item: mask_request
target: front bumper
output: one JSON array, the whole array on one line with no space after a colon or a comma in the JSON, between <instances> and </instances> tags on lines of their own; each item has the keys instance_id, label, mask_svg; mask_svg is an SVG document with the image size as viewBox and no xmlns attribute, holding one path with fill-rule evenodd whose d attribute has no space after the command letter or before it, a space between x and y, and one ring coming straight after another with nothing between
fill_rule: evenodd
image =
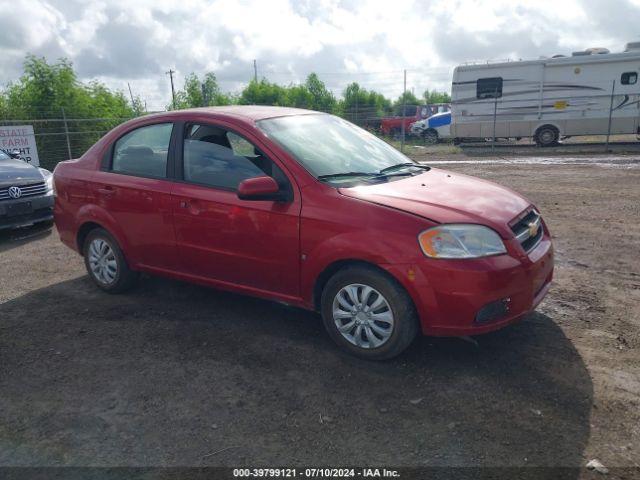
<instances>
[{"instance_id":1,"label":"front bumper","mask_svg":"<svg viewBox=\"0 0 640 480\"><path fill-rule=\"evenodd\" d=\"M0 230L12 229L29 226L38 223L52 221L53 217L54 195L44 195L42 196L27 197L15 200L4 200L0 202ZM10 205L22 204L20 203L30 202L31 206L29 213L15 215L9 214Z\"/></svg>"},{"instance_id":2,"label":"front bumper","mask_svg":"<svg viewBox=\"0 0 640 480\"><path fill-rule=\"evenodd\" d=\"M509 254L470 260L442 260L426 259L415 265L388 266L389 272L401 281L411 296L417 309L424 334L438 336L474 335L497 330L516 321L536 308L549 290L554 264L553 249L549 236L545 236L529 254ZM491 319L478 322L478 313L486 307L497 302L507 307ZM517 251L514 244L509 252Z\"/></svg>"}]
</instances>

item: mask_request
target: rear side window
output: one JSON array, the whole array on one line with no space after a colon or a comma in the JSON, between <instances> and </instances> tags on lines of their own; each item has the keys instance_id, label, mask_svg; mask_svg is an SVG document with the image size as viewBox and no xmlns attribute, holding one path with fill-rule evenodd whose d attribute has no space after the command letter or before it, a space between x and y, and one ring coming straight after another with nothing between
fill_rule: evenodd
<instances>
[{"instance_id":1,"label":"rear side window","mask_svg":"<svg viewBox=\"0 0 640 480\"><path fill-rule=\"evenodd\" d=\"M477 80L477 99L498 98L502 97L503 79L502 77L490 77L486 78L482 78Z\"/></svg>"},{"instance_id":2,"label":"rear side window","mask_svg":"<svg viewBox=\"0 0 640 480\"><path fill-rule=\"evenodd\" d=\"M134 130L121 137L115 144L111 171L145 177L166 178L167 174L167 159L173 124L168 123L145 126Z\"/></svg>"},{"instance_id":3,"label":"rear side window","mask_svg":"<svg viewBox=\"0 0 640 480\"><path fill-rule=\"evenodd\" d=\"M638 76L637 72L626 72L621 75L621 84L626 85L632 85L637 83Z\"/></svg>"},{"instance_id":4,"label":"rear side window","mask_svg":"<svg viewBox=\"0 0 640 480\"><path fill-rule=\"evenodd\" d=\"M183 172L184 180L209 186L232 190L236 190L240 182L246 179L265 175L274 177L279 184L284 180L284 175L277 166L249 141L233 132L217 126L192 124L187 128L184 141L183 162Z\"/></svg>"}]
</instances>

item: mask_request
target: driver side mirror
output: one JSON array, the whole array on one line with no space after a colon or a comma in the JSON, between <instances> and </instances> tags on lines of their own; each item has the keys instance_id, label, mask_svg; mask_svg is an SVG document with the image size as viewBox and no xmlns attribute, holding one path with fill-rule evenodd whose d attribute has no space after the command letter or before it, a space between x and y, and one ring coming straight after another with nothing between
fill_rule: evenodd
<instances>
[{"instance_id":1,"label":"driver side mirror","mask_svg":"<svg viewBox=\"0 0 640 480\"><path fill-rule=\"evenodd\" d=\"M251 200L255 201L260 200L266 200L279 201L284 200L278 184L272 177L264 176L257 177L246 179L239 184L237 194L238 198L242 200Z\"/></svg>"}]
</instances>

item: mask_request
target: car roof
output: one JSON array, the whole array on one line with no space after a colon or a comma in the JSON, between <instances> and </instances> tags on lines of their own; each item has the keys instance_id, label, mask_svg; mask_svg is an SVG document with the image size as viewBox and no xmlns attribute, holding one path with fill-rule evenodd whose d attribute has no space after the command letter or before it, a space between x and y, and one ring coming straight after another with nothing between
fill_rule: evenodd
<instances>
[{"instance_id":1,"label":"car roof","mask_svg":"<svg viewBox=\"0 0 640 480\"><path fill-rule=\"evenodd\" d=\"M202 115L203 114L211 114L216 117L227 116L233 117L245 121L257 121L269 118L288 116L315 114L322 113L311 110L287 107L252 105L234 105L230 106L223 106L195 108L165 112L160 112L155 115L162 116L187 116L190 114Z\"/></svg>"}]
</instances>

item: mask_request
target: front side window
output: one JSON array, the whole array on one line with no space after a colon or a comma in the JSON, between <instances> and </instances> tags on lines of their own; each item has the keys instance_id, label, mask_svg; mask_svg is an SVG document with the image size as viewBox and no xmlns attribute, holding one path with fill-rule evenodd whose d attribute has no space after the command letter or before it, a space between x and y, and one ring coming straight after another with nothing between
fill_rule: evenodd
<instances>
[{"instance_id":1,"label":"front side window","mask_svg":"<svg viewBox=\"0 0 640 480\"><path fill-rule=\"evenodd\" d=\"M280 170L251 143L239 135L218 126L193 124L187 127L184 142L183 169L184 180L195 183L227 189L235 190L242 181L246 179L261 176L273 176L278 181L280 179L275 170Z\"/></svg>"},{"instance_id":2,"label":"front side window","mask_svg":"<svg viewBox=\"0 0 640 480\"><path fill-rule=\"evenodd\" d=\"M272 118L256 122L259 128L288 151L311 173L318 178L330 176L356 177L360 175L372 177L378 172L389 167L414 163L400 152L370 133L340 118L325 114L310 114Z\"/></svg>"},{"instance_id":3,"label":"front side window","mask_svg":"<svg viewBox=\"0 0 640 480\"><path fill-rule=\"evenodd\" d=\"M169 123L156 124L138 128L128 133L116 141L114 148L112 165L111 170L115 172L147 177L166 178L167 174L167 159L173 124Z\"/></svg>"},{"instance_id":4,"label":"front side window","mask_svg":"<svg viewBox=\"0 0 640 480\"><path fill-rule=\"evenodd\" d=\"M633 85L637 83L638 76L637 72L626 72L621 75L621 84L626 85Z\"/></svg>"},{"instance_id":5,"label":"front side window","mask_svg":"<svg viewBox=\"0 0 640 480\"><path fill-rule=\"evenodd\" d=\"M477 91L477 99L498 98L502 97L503 79L502 77L490 77L488 78L482 78L478 79L476 83Z\"/></svg>"}]
</instances>

